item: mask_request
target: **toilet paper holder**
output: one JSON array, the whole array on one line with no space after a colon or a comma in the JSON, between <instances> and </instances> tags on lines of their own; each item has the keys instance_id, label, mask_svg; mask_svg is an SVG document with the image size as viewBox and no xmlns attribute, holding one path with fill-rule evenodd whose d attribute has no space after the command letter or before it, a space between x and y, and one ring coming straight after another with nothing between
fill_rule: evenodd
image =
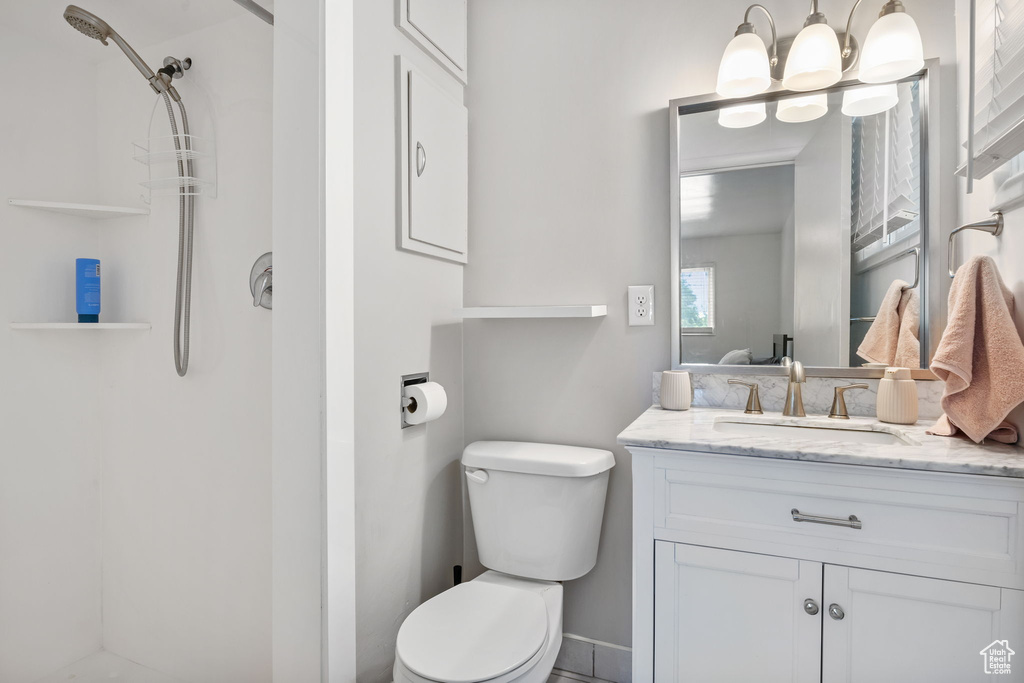
<instances>
[{"instance_id":1,"label":"toilet paper holder","mask_svg":"<svg viewBox=\"0 0 1024 683\"><path fill-rule=\"evenodd\" d=\"M416 403L415 399L406 396L405 388L409 386L429 382L429 373L424 372L407 375L402 375L401 380L400 394L401 398L400 404L401 426L402 429L417 426L407 422L405 409Z\"/></svg>"}]
</instances>

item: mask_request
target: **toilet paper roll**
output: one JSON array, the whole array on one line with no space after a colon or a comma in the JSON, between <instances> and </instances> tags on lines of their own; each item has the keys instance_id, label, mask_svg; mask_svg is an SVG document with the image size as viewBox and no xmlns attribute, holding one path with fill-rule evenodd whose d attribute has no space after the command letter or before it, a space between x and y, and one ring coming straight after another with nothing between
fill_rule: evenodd
<instances>
[{"instance_id":1,"label":"toilet paper roll","mask_svg":"<svg viewBox=\"0 0 1024 683\"><path fill-rule=\"evenodd\" d=\"M447 407L447 397L444 388L436 382L427 382L419 384L410 385L405 387L405 396L411 400L404 410L405 420L408 424L422 424L436 419L443 415Z\"/></svg>"}]
</instances>

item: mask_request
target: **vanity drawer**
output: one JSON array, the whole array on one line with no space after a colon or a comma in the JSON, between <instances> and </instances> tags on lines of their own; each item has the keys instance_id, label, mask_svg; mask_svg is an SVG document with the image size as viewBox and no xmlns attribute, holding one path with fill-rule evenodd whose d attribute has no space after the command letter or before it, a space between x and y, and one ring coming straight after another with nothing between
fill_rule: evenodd
<instances>
[{"instance_id":1,"label":"vanity drawer","mask_svg":"<svg viewBox=\"0 0 1024 683\"><path fill-rule=\"evenodd\" d=\"M994 478L861 467L679 452L678 456L661 456L655 460L654 536L671 540L766 553L823 559L822 551L833 553L825 561L1013 586L1024 586L1021 558L1022 487L1001 481L991 484L976 482Z\"/></svg>"}]
</instances>

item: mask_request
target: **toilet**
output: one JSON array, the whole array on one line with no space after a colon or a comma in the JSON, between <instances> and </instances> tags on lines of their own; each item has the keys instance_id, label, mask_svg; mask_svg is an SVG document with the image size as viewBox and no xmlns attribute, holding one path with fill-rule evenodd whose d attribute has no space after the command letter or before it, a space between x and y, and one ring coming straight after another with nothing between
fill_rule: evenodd
<instances>
[{"instance_id":1,"label":"toilet","mask_svg":"<svg viewBox=\"0 0 1024 683\"><path fill-rule=\"evenodd\" d=\"M610 469L615 465L611 451L537 443L482 441L467 445L462 458L480 561L489 570L471 581L456 586L420 605L404 620L397 637L394 683L544 683L551 673L562 640L562 582L585 576L595 565Z\"/></svg>"}]
</instances>

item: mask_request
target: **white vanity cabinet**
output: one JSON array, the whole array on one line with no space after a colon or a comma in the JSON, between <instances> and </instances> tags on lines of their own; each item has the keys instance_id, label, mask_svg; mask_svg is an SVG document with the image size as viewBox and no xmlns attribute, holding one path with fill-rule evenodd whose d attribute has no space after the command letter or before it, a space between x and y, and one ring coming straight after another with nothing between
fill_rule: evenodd
<instances>
[{"instance_id":1,"label":"white vanity cabinet","mask_svg":"<svg viewBox=\"0 0 1024 683\"><path fill-rule=\"evenodd\" d=\"M1001 639L1022 653L1003 680L1024 681L1024 480L1020 478L919 471L628 446L634 461L634 681L664 683L677 681L871 683L883 681L950 683L991 680L981 650Z\"/></svg>"},{"instance_id":2,"label":"white vanity cabinet","mask_svg":"<svg viewBox=\"0 0 1024 683\"><path fill-rule=\"evenodd\" d=\"M467 0L397 0L397 27L462 83L467 83Z\"/></svg>"}]
</instances>

